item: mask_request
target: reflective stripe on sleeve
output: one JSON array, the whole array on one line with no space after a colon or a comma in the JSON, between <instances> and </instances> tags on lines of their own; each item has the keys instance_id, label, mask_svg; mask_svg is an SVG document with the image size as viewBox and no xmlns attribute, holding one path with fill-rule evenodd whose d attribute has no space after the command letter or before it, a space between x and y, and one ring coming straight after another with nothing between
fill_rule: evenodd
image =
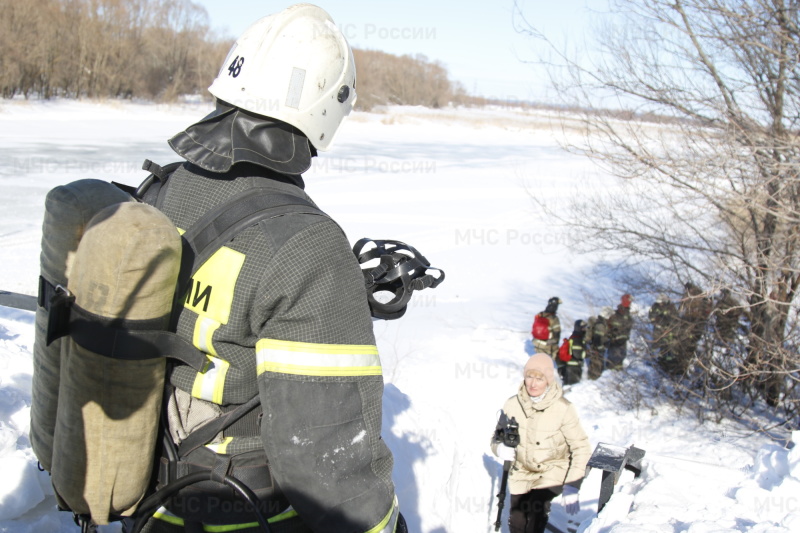
<instances>
[{"instance_id":1,"label":"reflective stripe on sleeve","mask_svg":"<svg viewBox=\"0 0 800 533\"><path fill-rule=\"evenodd\" d=\"M311 376L369 376L382 374L380 359L376 345L346 345L306 343L269 339L261 339L256 343L257 371L259 375L266 372Z\"/></svg>"},{"instance_id":2,"label":"reflective stripe on sleeve","mask_svg":"<svg viewBox=\"0 0 800 533\"><path fill-rule=\"evenodd\" d=\"M205 373L198 373L195 378L191 394L194 397L218 404L222 403L225 380L226 375L230 365L227 361L207 354L206 356L211 362L211 364Z\"/></svg>"},{"instance_id":3,"label":"reflective stripe on sleeve","mask_svg":"<svg viewBox=\"0 0 800 533\"><path fill-rule=\"evenodd\" d=\"M218 355L213 345L212 339L214 332L222 325L217 321L206 317L198 316L197 320L195 324L193 343L199 349L207 353L214 355Z\"/></svg>"},{"instance_id":4,"label":"reflective stripe on sleeve","mask_svg":"<svg viewBox=\"0 0 800 533\"><path fill-rule=\"evenodd\" d=\"M396 495L392 506L382 521L374 527L365 533L394 533L399 515L399 507Z\"/></svg>"}]
</instances>

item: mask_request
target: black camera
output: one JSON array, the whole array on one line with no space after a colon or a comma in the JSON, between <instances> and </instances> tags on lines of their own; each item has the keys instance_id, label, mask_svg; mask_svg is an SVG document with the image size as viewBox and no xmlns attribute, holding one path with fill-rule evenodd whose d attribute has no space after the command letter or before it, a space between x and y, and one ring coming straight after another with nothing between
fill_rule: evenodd
<instances>
[{"instance_id":1,"label":"black camera","mask_svg":"<svg viewBox=\"0 0 800 533\"><path fill-rule=\"evenodd\" d=\"M501 412L497 427L495 431L495 440L502 443L506 446L514 448L519 444L520 435L519 434L519 425L514 417L508 417L502 410Z\"/></svg>"}]
</instances>

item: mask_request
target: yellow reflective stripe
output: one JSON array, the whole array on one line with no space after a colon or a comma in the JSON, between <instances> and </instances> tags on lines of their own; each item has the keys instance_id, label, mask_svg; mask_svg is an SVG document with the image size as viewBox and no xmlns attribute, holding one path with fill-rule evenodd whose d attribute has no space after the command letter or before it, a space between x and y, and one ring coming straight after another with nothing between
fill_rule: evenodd
<instances>
[{"instance_id":1,"label":"yellow reflective stripe","mask_svg":"<svg viewBox=\"0 0 800 533\"><path fill-rule=\"evenodd\" d=\"M203 531L210 533L221 533L257 527L259 526L258 522L253 522L249 523L240 524L232 525L203 525Z\"/></svg>"},{"instance_id":2,"label":"yellow reflective stripe","mask_svg":"<svg viewBox=\"0 0 800 533\"><path fill-rule=\"evenodd\" d=\"M185 524L183 519L172 514L163 507L160 507L153 515L154 519L155 518L174 525L182 526Z\"/></svg>"},{"instance_id":3,"label":"yellow reflective stripe","mask_svg":"<svg viewBox=\"0 0 800 533\"><path fill-rule=\"evenodd\" d=\"M199 349L207 353L214 355L218 355L213 345L212 339L214 333L221 325L220 323L212 319L206 317L198 316L195 326L193 336L193 344Z\"/></svg>"},{"instance_id":4,"label":"yellow reflective stripe","mask_svg":"<svg viewBox=\"0 0 800 533\"><path fill-rule=\"evenodd\" d=\"M251 522L251 523L231 525L203 525L203 531L210 533L221 533L256 527L259 526L258 522ZM266 520L269 523L274 523L288 519L297 516L297 512L292 509L289 510Z\"/></svg>"},{"instance_id":5,"label":"yellow reflective stripe","mask_svg":"<svg viewBox=\"0 0 800 533\"><path fill-rule=\"evenodd\" d=\"M274 523L298 516L296 511L290 507L288 510L271 518L267 519L267 523Z\"/></svg>"},{"instance_id":6,"label":"yellow reflective stripe","mask_svg":"<svg viewBox=\"0 0 800 533\"><path fill-rule=\"evenodd\" d=\"M377 525L366 532L367 533L393 533L397 518L395 515L399 513L397 497L395 495L393 503L389 511L383 519ZM391 532L386 528L394 518L393 524Z\"/></svg>"},{"instance_id":7,"label":"yellow reflective stripe","mask_svg":"<svg viewBox=\"0 0 800 533\"><path fill-rule=\"evenodd\" d=\"M227 446L233 441L233 437L229 436L230 437L225 437L221 443L207 444L206 447L219 454L225 454L227 450Z\"/></svg>"},{"instance_id":8,"label":"yellow reflective stripe","mask_svg":"<svg viewBox=\"0 0 800 533\"><path fill-rule=\"evenodd\" d=\"M306 343L269 339L261 339L256 343L257 367L258 374L268 372L312 376L356 376L381 375L382 369L376 345L345 345Z\"/></svg>"},{"instance_id":9,"label":"yellow reflective stripe","mask_svg":"<svg viewBox=\"0 0 800 533\"><path fill-rule=\"evenodd\" d=\"M192 390L191 396L218 404L222 403L224 389L225 379L230 363L222 359L206 354L211 364L205 373L197 373Z\"/></svg>"},{"instance_id":10,"label":"yellow reflective stripe","mask_svg":"<svg viewBox=\"0 0 800 533\"><path fill-rule=\"evenodd\" d=\"M259 526L258 522L250 522L246 523L229 525L203 525L203 531L210 533L222 533L230 531L234 531L251 528ZM171 524L179 526L184 526L184 520L171 513L165 508L161 506L153 515L153 517ZM268 519L267 520L268 523L275 523L292 518L297 516L297 512L291 507L282 513Z\"/></svg>"}]
</instances>

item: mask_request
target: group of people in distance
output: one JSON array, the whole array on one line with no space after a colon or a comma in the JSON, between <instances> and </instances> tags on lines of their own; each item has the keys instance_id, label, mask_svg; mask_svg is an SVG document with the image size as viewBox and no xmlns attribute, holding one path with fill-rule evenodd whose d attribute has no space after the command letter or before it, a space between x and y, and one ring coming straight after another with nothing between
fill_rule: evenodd
<instances>
[{"instance_id":1,"label":"group of people in distance","mask_svg":"<svg viewBox=\"0 0 800 533\"><path fill-rule=\"evenodd\" d=\"M554 359L564 386L580 382L584 365L588 360L588 377L595 380L606 370L621 370L634 322L631 313L632 296L627 293L622 295L615 310L609 306L603 307L597 315L575 321L572 333L563 339L558 310L561 300L557 297L550 298L544 310L535 315L531 331L534 351L549 354ZM742 328L741 317L746 316L740 303L735 300L728 289L722 288L714 299L693 282L686 282L681 296L676 304L664 293L657 296L647 315L651 327L649 347L663 370L674 375L684 374L694 356L705 333L712 332L714 343L730 348Z\"/></svg>"},{"instance_id":2,"label":"group of people in distance","mask_svg":"<svg viewBox=\"0 0 800 533\"><path fill-rule=\"evenodd\" d=\"M561 341L561 324L557 313L561 300L557 297L549 298L545 310L535 315L531 331L533 345L536 352L548 354L555 360L563 385L569 385L579 382L582 376L585 360L589 362L588 373L589 379L596 379L607 369L615 370L620 369L627 355L627 345L633 325L630 308L634 298L627 293L622 295L615 311L610 307L604 307L598 315L590 317L586 320L575 320L572 333Z\"/></svg>"},{"instance_id":3,"label":"group of people in distance","mask_svg":"<svg viewBox=\"0 0 800 533\"><path fill-rule=\"evenodd\" d=\"M745 315L742 306L732 296L729 289L722 287L717 298L712 299L698 286L688 281L684 286L684 292L678 304L673 303L666 294L659 294L648 312L648 318L652 326L652 334L651 347L661 368L672 375L681 375L685 373L698 349L698 345L706 332L712 331L714 342L726 347L731 347L742 326L740 319ZM709 326L713 321L713 328Z\"/></svg>"}]
</instances>

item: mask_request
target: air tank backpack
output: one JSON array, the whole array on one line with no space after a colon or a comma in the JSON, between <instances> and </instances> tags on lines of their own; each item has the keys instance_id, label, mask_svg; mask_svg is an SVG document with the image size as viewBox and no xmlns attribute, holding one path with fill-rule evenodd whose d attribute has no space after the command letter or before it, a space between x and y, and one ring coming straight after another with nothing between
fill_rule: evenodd
<instances>
[{"instance_id":1,"label":"air tank backpack","mask_svg":"<svg viewBox=\"0 0 800 533\"><path fill-rule=\"evenodd\" d=\"M49 472L60 509L72 511L84 531L127 517L137 517L137 529L168 496L179 497L197 483L205 484L203 491L220 501L235 500L250 522L254 517L269 532L261 503L281 497L272 483L265 455L227 458L229 468L221 470L217 454L204 452L206 442L259 404L257 397L201 427L177 447L161 428L167 362L165 354L203 372L209 363L204 353L172 332L176 306L180 304L193 272L235 234L263 219L289 212L324 214L311 203L295 196L255 191L234 198L208 213L181 236L170 219L150 203L158 205L162 186L179 163L162 168L146 160L144 168L152 172L138 190L89 178L51 189L46 198L40 261L39 305L36 313L30 439L41 468ZM184 459L192 454L191 467Z\"/></svg>"}]
</instances>

